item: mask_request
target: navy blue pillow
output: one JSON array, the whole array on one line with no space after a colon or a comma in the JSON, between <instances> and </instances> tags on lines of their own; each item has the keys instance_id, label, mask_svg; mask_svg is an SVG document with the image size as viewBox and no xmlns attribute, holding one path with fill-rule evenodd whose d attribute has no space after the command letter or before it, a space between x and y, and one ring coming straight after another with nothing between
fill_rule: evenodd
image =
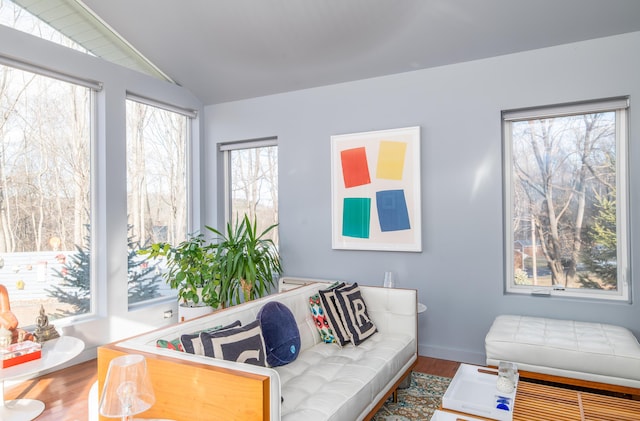
<instances>
[{"instance_id":1,"label":"navy blue pillow","mask_svg":"<svg viewBox=\"0 0 640 421\"><path fill-rule=\"evenodd\" d=\"M285 365L295 360L299 354L300 344L300 334L294 317L291 311L283 304L279 302L274 301L264 304L256 317L260 324L265 344L267 363L273 367Z\"/></svg>"},{"instance_id":2,"label":"navy blue pillow","mask_svg":"<svg viewBox=\"0 0 640 421\"><path fill-rule=\"evenodd\" d=\"M204 355L204 351L200 337L200 333L205 332L210 333L214 332L218 332L232 328L241 326L241 322L237 320L232 323L228 325L224 326L217 326L213 328L195 332L191 334L183 334L180 338L180 342L184 351L188 353L200 355Z\"/></svg>"}]
</instances>

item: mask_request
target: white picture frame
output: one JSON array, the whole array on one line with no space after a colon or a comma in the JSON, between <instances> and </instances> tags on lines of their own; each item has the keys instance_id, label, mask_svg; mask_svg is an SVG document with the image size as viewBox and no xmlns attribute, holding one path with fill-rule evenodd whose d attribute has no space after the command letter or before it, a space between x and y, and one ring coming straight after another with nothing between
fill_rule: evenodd
<instances>
[{"instance_id":1,"label":"white picture frame","mask_svg":"<svg viewBox=\"0 0 640 421\"><path fill-rule=\"evenodd\" d=\"M421 213L420 126L331 136L332 230L332 249L401 251L422 252L421 231Z\"/></svg>"}]
</instances>

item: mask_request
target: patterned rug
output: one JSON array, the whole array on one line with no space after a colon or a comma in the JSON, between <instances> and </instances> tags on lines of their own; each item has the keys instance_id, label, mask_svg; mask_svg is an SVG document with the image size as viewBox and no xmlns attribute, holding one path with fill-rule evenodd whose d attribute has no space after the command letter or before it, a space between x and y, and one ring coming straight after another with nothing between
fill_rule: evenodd
<instances>
[{"instance_id":1,"label":"patterned rug","mask_svg":"<svg viewBox=\"0 0 640 421\"><path fill-rule=\"evenodd\" d=\"M451 380L452 379L415 372L413 372L410 387L406 389L399 389L398 398L398 402L394 404L390 398L374 417L372 421L429 421L435 410L439 408L442 398Z\"/></svg>"}]
</instances>

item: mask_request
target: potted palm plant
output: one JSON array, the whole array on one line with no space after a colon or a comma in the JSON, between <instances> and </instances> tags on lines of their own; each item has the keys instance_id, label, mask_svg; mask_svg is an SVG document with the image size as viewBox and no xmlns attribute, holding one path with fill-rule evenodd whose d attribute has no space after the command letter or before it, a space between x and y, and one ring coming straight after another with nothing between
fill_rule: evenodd
<instances>
[{"instance_id":1,"label":"potted palm plant","mask_svg":"<svg viewBox=\"0 0 640 421\"><path fill-rule=\"evenodd\" d=\"M219 304L217 289L218 278L216 274L216 268L215 255L212 248L206 241L203 235L191 235L177 246L173 246L168 243L155 243L148 247L140 250L139 254L146 255L150 258L165 258L167 270L162 275L171 288L176 289L180 303L179 310L179 320L186 320L213 311Z\"/></svg>"},{"instance_id":2,"label":"potted palm plant","mask_svg":"<svg viewBox=\"0 0 640 421\"><path fill-rule=\"evenodd\" d=\"M219 276L218 299L223 306L233 305L267 295L276 283L276 276L282 273L282 267L278 251L272 239L267 236L278 224L272 224L258 235L256 219L252 223L248 216L244 215L242 219L234 224L227 223L225 234L207 225L207 228L218 236L217 241L211 244L217 275Z\"/></svg>"}]
</instances>

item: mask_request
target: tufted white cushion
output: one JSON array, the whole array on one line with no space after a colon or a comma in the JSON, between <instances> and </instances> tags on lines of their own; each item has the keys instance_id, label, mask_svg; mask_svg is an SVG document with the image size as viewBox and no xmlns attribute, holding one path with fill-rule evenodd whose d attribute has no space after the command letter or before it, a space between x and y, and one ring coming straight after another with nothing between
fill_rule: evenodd
<instances>
[{"instance_id":1,"label":"tufted white cushion","mask_svg":"<svg viewBox=\"0 0 640 421\"><path fill-rule=\"evenodd\" d=\"M280 376L283 401L281 409L282 421L345 420L354 420L364 411L384 385L388 384L414 356L416 347L415 338L410 335L378 332L357 347L352 344L348 344L341 348L336 344L320 343L305 351L293 362L285 366L275 368Z\"/></svg>"},{"instance_id":2,"label":"tufted white cushion","mask_svg":"<svg viewBox=\"0 0 640 421\"><path fill-rule=\"evenodd\" d=\"M510 361L518 363L519 369L633 387L640 387L640 345L632 333L627 329L614 325L511 315L501 315L496 318L485 339L485 346L488 365L496 365L500 361Z\"/></svg>"}]
</instances>

